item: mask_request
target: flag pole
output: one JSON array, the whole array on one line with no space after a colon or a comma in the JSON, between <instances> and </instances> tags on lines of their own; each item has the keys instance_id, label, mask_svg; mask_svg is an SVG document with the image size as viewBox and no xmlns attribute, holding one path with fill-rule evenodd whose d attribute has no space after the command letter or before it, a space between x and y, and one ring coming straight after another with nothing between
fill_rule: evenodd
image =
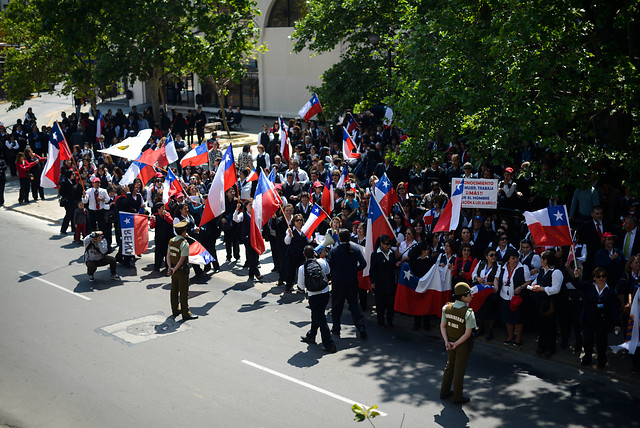
<instances>
[{"instance_id":1,"label":"flag pole","mask_svg":"<svg viewBox=\"0 0 640 428\"><path fill-rule=\"evenodd\" d=\"M84 193L86 190L83 180L81 178L79 169L76 162L75 158L71 152L71 151L66 140L66 136L65 138L63 133L63 140L69 153L71 157L72 162L75 168L82 188ZM60 126L58 121L56 119L55 123L58 124L58 128L61 130Z\"/></svg>"},{"instance_id":2,"label":"flag pole","mask_svg":"<svg viewBox=\"0 0 640 428\"><path fill-rule=\"evenodd\" d=\"M292 235L293 237L293 232L290 226L289 221L286 221L286 216L283 210L282 205L279 205L279 207L281 211L286 222L288 228Z\"/></svg>"}]
</instances>

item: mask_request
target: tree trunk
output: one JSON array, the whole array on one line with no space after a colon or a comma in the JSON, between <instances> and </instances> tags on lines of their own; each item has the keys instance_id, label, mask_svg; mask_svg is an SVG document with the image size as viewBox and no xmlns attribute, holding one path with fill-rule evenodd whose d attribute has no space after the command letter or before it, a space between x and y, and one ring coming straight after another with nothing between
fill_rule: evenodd
<instances>
[{"instance_id":1,"label":"tree trunk","mask_svg":"<svg viewBox=\"0 0 640 428\"><path fill-rule=\"evenodd\" d=\"M160 81L158 75L157 70L153 69L149 82L151 85L151 101L154 119L156 123L160 124L160 101L159 97Z\"/></svg>"},{"instance_id":2,"label":"tree trunk","mask_svg":"<svg viewBox=\"0 0 640 428\"><path fill-rule=\"evenodd\" d=\"M224 101L222 88L218 85L214 83L214 85L219 101L220 105L220 109L222 120L223 125L226 131L227 135L230 140L231 137L229 127L226 118L226 113L224 107Z\"/></svg>"}]
</instances>

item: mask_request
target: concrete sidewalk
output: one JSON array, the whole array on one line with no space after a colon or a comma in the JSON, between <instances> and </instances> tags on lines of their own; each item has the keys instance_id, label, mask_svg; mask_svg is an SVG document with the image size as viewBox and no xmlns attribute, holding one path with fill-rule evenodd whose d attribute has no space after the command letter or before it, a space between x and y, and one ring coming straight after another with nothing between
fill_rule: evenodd
<instances>
[{"instance_id":1,"label":"concrete sidewalk","mask_svg":"<svg viewBox=\"0 0 640 428\"><path fill-rule=\"evenodd\" d=\"M519 350L513 346L506 346L502 344L506 336L506 329L502 327L495 327L493 340L487 341L484 336L478 337L474 343L480 351L484 351L499 358L501 354L508 353L510 358L518 360L528 364L541 365L553 364L572 367L591 374L629 383L640 385L640 374L631 374L631 359L629 355L621 352L617 354L608 352L609 363L605 370L599 370L595 368L596 357L592 367L584 367L580 365L580 356L572 352L571 347L564 349L559 348L556 354L549 358L539 357L535 354L536 346L536 335L532 332L524 332L523 337L523 346ZM18 204L19 181L15 178L9 178L6 185L4 210L10 210L47 221L58 229L64 215L64 210L58 205L57 189L45 189L45 200L40 200L26 204ZM423 330L413 331L413 317L400 314L396 314L394 322L395 326L386 330L390 334L405 337L410 340L421 341L428 340L437 342L441 340L438 323L434 319L430 331ZM374 309L365 312L370 329L378 328ZM620 344L624 338L624 334L611 334L609 338L609 345ZM274 284L266 284L270 287Z\"/></svg>"}]
</instances>

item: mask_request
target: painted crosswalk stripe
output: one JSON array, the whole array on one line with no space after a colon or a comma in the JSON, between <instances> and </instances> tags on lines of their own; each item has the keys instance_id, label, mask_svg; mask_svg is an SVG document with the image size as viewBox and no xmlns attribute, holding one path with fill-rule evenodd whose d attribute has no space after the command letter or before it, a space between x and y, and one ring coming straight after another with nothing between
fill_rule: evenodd
<instances>
[{"instance_id":1,"label":"painted crosswalk stripe","mask_svg":"<svg viewBox=\"0 0 640 428\"><path fill-rule=\"evenodd\" d=\"M242 360L241 362L248 365L279 377L310 389L328 396L338 400L342 401L351 405L356 404L363 406L362 404L350 399L318 387L284 374L260 365L247 360ZM387 416L387 414L377 409L381 416Z\"/></svg>"},{"instance_id":2,"label":"painted crosswalk stripe","mask_svg":"<svg viewBox=\"0 0 640 428\"><path fill-rule=\"evenodd\" d=\"M91 298L67 289L61 286L48 281L41 278L22 271L18 271L21 275L29 277L37 280L61 290L71 294L88 301L92 300Z\"/></svg>"}]
</instances>

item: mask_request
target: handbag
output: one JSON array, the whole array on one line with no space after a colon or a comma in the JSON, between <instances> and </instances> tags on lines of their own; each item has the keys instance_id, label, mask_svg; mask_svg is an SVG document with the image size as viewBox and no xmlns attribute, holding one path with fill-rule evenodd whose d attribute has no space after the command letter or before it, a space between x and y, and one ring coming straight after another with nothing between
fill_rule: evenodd
<instances>
[{"instance_id":1,"label":"handbag","mask_svg":"<svg viewBox=\"0 0 640 428\"><path fill-rule=\"evenodd\" d=\"M510 302L510 310L513 311L517 311L522 303L523 300L521 296L519 295L514 295Z\"/></svg>"}]
</instances>

